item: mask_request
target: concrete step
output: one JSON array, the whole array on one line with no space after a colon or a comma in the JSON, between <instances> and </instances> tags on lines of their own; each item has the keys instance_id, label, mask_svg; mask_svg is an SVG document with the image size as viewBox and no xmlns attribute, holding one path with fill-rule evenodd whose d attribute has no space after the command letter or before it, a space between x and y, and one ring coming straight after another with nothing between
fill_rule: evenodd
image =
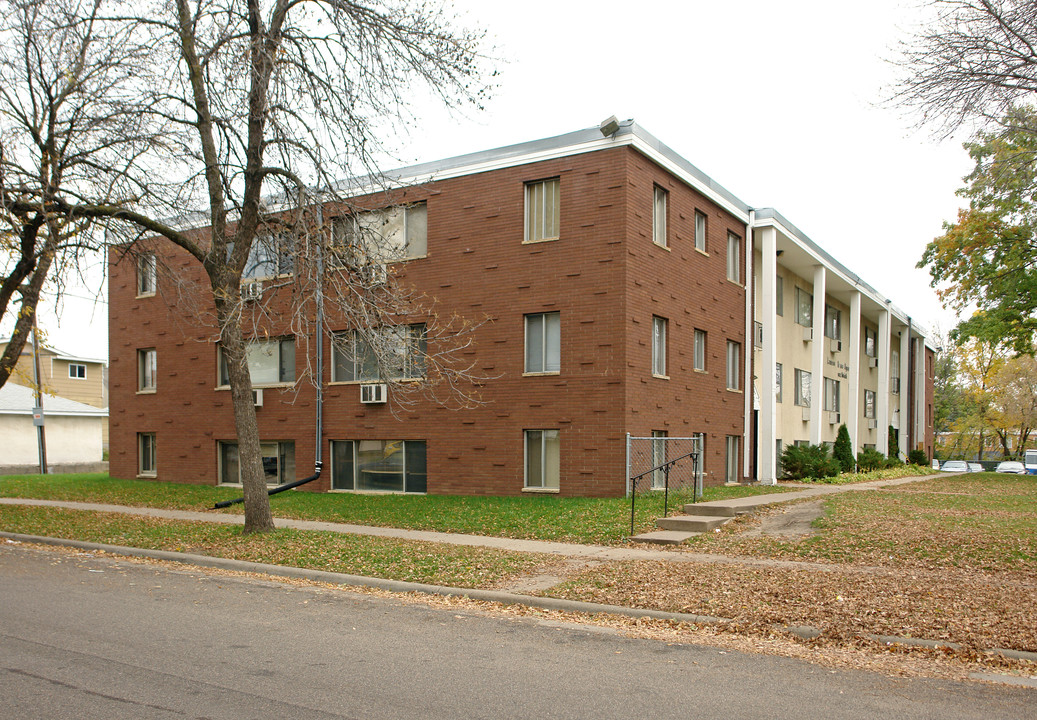
<instances>
[{"instance_id":1,"label":"concrete step","mask_svg":"<svg viewBox=\"0 0 1037 720\"><path fill-rule=\"evenodd\" d=\"M661 530L659 531L648 532L635 536L631 537L631 541L667 545L673 545L680 544L690 538L702 534L698 532L685 532L670 530Z\"/></svg>"},{"instance_id":2,"label":"concrete step","mask_svg":"<svg viewBox=\"0 0 1037 720\"><path fill-rule=\"evenodd\" d=\"M690 515L727 517L728 518L736 517L740 515L749 514L749 510L739 508L728 505L712 505L701 503L684 504L682 511L686 514Z\"/></svg>"},{"instance_id":3,"label":"concrete step","mask_svg":"<svg viewBox=\"0 0 1037 720\"><path fill-rule=\"evenodd\" d=\"M724 517L700 515L678 515L659 519L655 522L659 528L665 530L673 530L685 532L708 532L722 525L732 518Z\"/></svg>"}]
</instances>

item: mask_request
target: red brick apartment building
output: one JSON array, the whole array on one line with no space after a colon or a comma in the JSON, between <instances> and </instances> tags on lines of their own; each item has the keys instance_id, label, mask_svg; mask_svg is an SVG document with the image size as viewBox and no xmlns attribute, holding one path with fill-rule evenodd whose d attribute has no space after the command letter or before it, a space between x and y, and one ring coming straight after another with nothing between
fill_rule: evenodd
<instances>
[{"instance_id":1,"label":"red brick apartment building","mask_svg":"<svg viewBox=\"0 0 1037 720\"><path fill-rule=\"evenodd\" d=\"M758 470L760 447L776 438L755 440L759 409L755 352L745 342L753 326L755 212L630 120L609 136L597 128L404 169L395 174L404 197L398 208L415 236L409 257L392 268L397 280L435 297L440 309L481 321L469 357L487 378L479 407L457 410L423 401L394 414L389 403L361 403L364 372L338 360L329 338L321 337L325 363L320 451L326 469L311 489L479 494L557 493L561 495L613 496L625 493L626 436L703 437L705 484L775 476ZM229 393L223 383L213 329L192 320L205 311L186 310L150 255L123 263L115 255L110 266L111 474L207 484L237 482L236 436ZM309 475L316 453L316 384L300 380L318 340L293 338L285 326L255 341L269 360L249 367L263 398L257 414L268 478L272 484ZM772 232L781 244L817 248L775 213L760 222L760 232ZM201 281L204 272L188 255L157 245L158 263ZM931 411L928 431L911 435L931 448ZM931 361L924 399L931 407ZM907 335L924 340L915 326Z\"/></svg>"}]
</instances>

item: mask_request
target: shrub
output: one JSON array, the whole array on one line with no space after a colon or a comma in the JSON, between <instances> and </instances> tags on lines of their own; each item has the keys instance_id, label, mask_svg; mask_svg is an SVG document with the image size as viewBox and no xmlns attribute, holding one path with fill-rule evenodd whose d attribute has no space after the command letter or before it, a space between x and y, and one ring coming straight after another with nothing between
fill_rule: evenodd
<instances>
[{"instance_id":1,"label":"shrub","mask_svg":"<svg viewBox=\"0 0 1037 720\"><path fill-rule=\"evenodd\" d=\"M852 447L847 427L844 423L839 428L832 452L833 457L840 465L841 472L853 472L855 469L855 459L852 452Z\"/></svg>"},{"instance_id":2,"label":"shrub","mask_svg":"<svg viewBox=\"0 0 1037 720\"><path fill-rule=\"evenodd\" d=\"M858 453L857 460L857 464L861 472L868 472L880 469L886 467L886 463L887 459L879 452L872 448L865 448Z\"/></svg>"},{"instance_id":3,"label":"shrub","mask_svg":"<svg viewBox=\"0 0 1037 720\"><path fill-rule=\"evenodd\" d=\"M822 444L817 445L788 446L782 454L782 465L785 477L789 479L818 479L838 475L840 471L839 463L828 454L828 448Z\"/></svg>"},{"instance_id":4,"label":"shrub","mask_svg":"<svg viewBox=\"0 0 1037 720\"><path fill-rule=\"evenodd\" d=\"M913 449L908 454L908 462L913 465L926 466L930 463L924 450L918 449Z\"/></svg>"},{"instance_id":5,"label":"shrub","mask_svg":"<svg viewBox=\"0 0 1037 720\"><path fill-rule=\"evenodd\" d=\"M888 425L888 457L892 459L898 459L899 456L898 432L892 425Z\"/></svg>"}]
</instances>

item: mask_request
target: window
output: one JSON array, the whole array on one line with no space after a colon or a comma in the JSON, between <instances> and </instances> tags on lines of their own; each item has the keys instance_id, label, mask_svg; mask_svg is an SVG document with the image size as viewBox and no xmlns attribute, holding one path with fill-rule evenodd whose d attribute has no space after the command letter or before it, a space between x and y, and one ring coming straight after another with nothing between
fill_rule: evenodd
<instances>
[{"instance_id":1,"label":"window","mask_svg":"<svg viewBox=\"0 0 1037 720\"><path fill-rule=\"evenodd\" d=\"M841 339L841 311L830 305L825 305L825 326L824 333L826 337L837 340Z\"/></svg>"},{"instance_id":2,"label":"window","mask_svg":"<svg viewBox=\"0 0 1037 720\"><path fill-rule=\"evenodd\" d=\"M809 327L812 327L812 311L813 299L811 294L798 287L796 289L796 310L795 323Z\"/></svg>"},{"instance_id":3,"label":"window","mask_svg":"<svg viewBox=\"0 0 1037 720\"><path fill-rule=\"evenodd\" d=\"M143 392L155 392L157 385L157 353L155 348L138 350L138 391Z\"/></svg>"},{"instance_id":4,"label":"window","mask_svg":"<svg viewBox=\"0 0 1037 720\"><path fill-rule=\"evenodd\" d=\"M151 477L155 476L157 471L156 456L156 442L154 433L138 433L138 474L142 476L147 476Z\"/></svg>"},{"instance_id":5,"label":"window","mask_svg":"<svg viewBox=\"0 0 1037 720\"><path fill-rule=\"evenodd\" d=\"M654 376L666 377L666 346L667 320L659 317L653 317L652 358L652 372Z\"/></svg>"},{"instance_id":6,"label":"window","mask_svg":"<svg viewBox=\"0 0 1037 720\"><path fill-rule=\"evenodd\" d=\"M332 382L377 382L383 380L417 379L425 376L427 349L426 324L419 323L372 330L366 337L358 331L350 331L334 334L332 344ZM388 376L383 377L379 364L379 355Z\"/></svg>"},{"instance_id":7,"label":"window","mask_svg":"<svg viewBox=\"0 0 1037 720\"><path fill-rule=\"evenodd\" d=\"M759 321L754 321L754 347L759 348L763 348L763 338L764 334L763 323Z\"/></svg>"},{"instance_id":8,"label":"window","mask_svg":"<svg viewBox=\"0 0 1037 720\"><path fill-rule=\"evenodd\" d=\"M707 332L696 329L694 335L694 369L698 371L706 371L706 358Z\"/></svg>"},{"instance_id":9,"label":"window","mask_svg":"<svg viewBox=\"0 0 1037 720\"><path fill-rule=\"evenodd\" d=\"M414 204L361 212L338 220L333 227L332 265L337 267L352 266L362 266L374 263L383 263L427 256L427 203L421 202Z\"/></svg>"},{"instance_id":10,"label":"window","mask_svg":"<svg viewBox=\"0 0 1037 720\"><path fill-rule=\"evenodd\" d=\"M776 477L780 479L783 475L782 455L783 453L783 443L781 439L776 439L775 444L775 463Z\"/></svg>"},{"instance_id":11,"label":"window","mask_svg":"<svg viewBox=\"0 0 1037 720\"><path fill-rule=\"evenodd\" d=\"M864 417L870 419L875 419L875 405L876 395L875 391L864 389Z\"/></svg>"},{"instance_id":12,"label":"window","mask_svg":"<svg viewBox=\"0 0 1037 720\"><path fill-rule=\"evenodd\" d=\"M260 446L262 467L266 483L276 485L295 480L294 442L288 442L262 442ZM239 451L237 442L219 442L220 484L241 484Z\"/></svg>"},{"instance_id":13,"label":"window","mask_svg":"<svg viewBox=\"0 0 1037 720\"><path fill-rule=\"evenodd\" d=\"M891 385L890 392L894 394L900 394L900 355L899 351L893 350L891 353Z\"/></svg>"},{"instance_id":14,"label":"window","mask_svg":"<svg viewBox=\"0 0 1037 720\"><path fill-rule=\"evenodd\" d=\"M726 464L725 481L729 483L739 483L741 475L739 470L740 460L740 437L736 435L729 435L726 439Z\"/></svg>"},{"instance_id":15,"label":"window","mask_svg":"<svg viewBox=\"0 0 1037 720\"><path fill-rule=\"evenodd\" d=\"M86 364L70 363L68 369L69 378L74 379L86 379L87 375L86 370Z\"/></svg>"},{"instance_id":16,"label":"window","mask_svg":"<svg viewBox=\"0 0 1037 720\"><path fill-rule=\"evenodd\" d=\"M795 405L806 407L811 407L811 373L800 369L795 369Z\"/></svg>"},{"instance_id":17,"label":"window","mask_svg":"<svg viewBox=\"0 0 1037 720\"><path fill-rule=\"evenodd\" d=\"M525 373L556 373L560 371L560 312L525 315Z\"/></svg>"},{"instance_id":18,"label":"window","mask_svg":"<svg viewBox=\"0 0 1037 720\"><path fill-rule=\"evenodd\" d=\"M137 263L137 296L143 296L152 295L156 292L157 270L156 255L149 253L139 256Z\"/></svg>"},{"instance_id":19,"label":"window","mask_svg":"<svg viewBox=\"0 0 1037 720\"><path fill-rule=\"evenodd\" d=\"M740 343L728 340L727 345L727 389L732 390L740 390L740 361L741 347Z\"/></svg>"},{"instance_id":20,"label":"window","mask_svg":"<svg viewBox=\"0 0 1037 720\"><path fill-rule=\"evenodd\" d=\"M332 467L332 489L341 490L376 491L418 493L426 492L427 482L426 441L406 440L352 440L348 441L331 441Z\"/></svg>"},{"instance_id":21,"label":"window","mask_svg":"<svg viewBox=\"0 0 1037 720\"><path fill-rule=\"evenodd\" d=\"M291 274L294 268L294 256L292 251L291 236L286 233L258 235L251 246L242 274L242 280L258 280ZM233 250L233 244L228 244L228 254Z\"/></svg>"},{"instance_id":22,"label":"window","mask_svg":"<svg viewBox=\"0 0 1037 720\"><path fill-rule=\"evenodd\" d=\"M560 462L560 443L558 430L525 430L525 487L532 488L559 489Z\"/></svg>"},{"instance_id":23,"label":"window","mask_svg":"<svg viewBox=\"0 0 1037 720\"><path fill-rule=\"evenodd\" d=\"M652 468L657 467L663 464L667 461L666 443L667 431L654 430L651 432L652 464ZM652 490L664 489L667 484L667 479L666 474L661 468L652 472Z\"/></svg>"},{"instance_id":24,"label":"window","mask_svg":"<svg viewBox=\"0 0 1037 720\"><path fill-rule=\"evenodd\" d=\"M554 178L537 182L527 183L525 187L526 209L525 242L535 242L558 239L559 235L559 190L560 182L558 178Z\"/></svg>"},{"instance_id":25,"label":"window","mask_svg":"<svg viewBox=\"0 0 1037 720\"><path fill-rule=\"evenodd\" d=\"M740 267L741 239L733 233L728 232L728 239L727 268L727 278L733 282L740 283Z\"/></svg>"},{"instance_id":26,"label":"window","mask_svg":"<svg viewBox=\"0 0 1037 720\"><path fill-rule=\"evenodd\" d=\"M295 379L295 343L292 337L266 340L251 340L246 342L246 360L252 384L256 386L292 383ZM220 386L229 386L229 375L225 357L220 347L219 356Z\"/></svg>"},{"instance_id":27,"label":"window","mask_svg":"<svg viewBox=\"0 0 1037 720\"><path fill-rule=\"evenodd\" d=\"M702 212L695 211L695 248L702 252L707 252L707 218Z\"/></svg>"},{"instance_id":28,"label":"window","mask_svg":"<svg viewBox=\"0 0 1037 720\"><path fill-rule=\"evenodd\" d=\"M653 214L653 241L657 244L663 247L668 247L667 236L667 221L668 191L656 185L654 191Z\"/></svg>"},{"instance_id":29,"label":"window","mask_svg":"<svg viewBox=\"0 0 1037 720\"><path fill-rule=\"evenodd\" d=\"M866 356L875 358L877 350L877 332L866 326L864 328L865 340L864 347Z\"/></svg>"},{"instance_id":30,"label":"window","mask_svg":"<svg viewBox=\"0 0 1037 720\"><path fill-rule=\"evenodd\" d=\"M782 363L775 363L775 398L776 402L781 403L782 401L783 367Z\"/></svg>"},{"instance_id":31,"label":"window","mask_svg":"<svg viewBox=\"0 0 1037 720\"><path fill-rule=\"evenodd\" d=\"M840 383L834 379L828 378L824 378L824 387L823 410L827 411L836 412L840 412Z\"/></svg>"},{"instance_id":32,"label":"window","mask_svg":"<svg viewBox=\"0 0 1037 720\"><path fill-rule=\"evenodd\" d=\"M776 299L775 307L776 315L783 316L783 307L784 285L783 277L779 275L775 279L776 283L775 284Z\"/></svg>"}]
</instances>

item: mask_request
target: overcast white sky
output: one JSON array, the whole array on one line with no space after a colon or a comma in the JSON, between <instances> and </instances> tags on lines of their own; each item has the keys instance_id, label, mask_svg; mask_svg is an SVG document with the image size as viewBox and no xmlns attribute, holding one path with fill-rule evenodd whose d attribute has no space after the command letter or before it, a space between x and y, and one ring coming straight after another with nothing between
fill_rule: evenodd
<instances>
[{"instance_id":1,"label":"overcast white sky","mask_svg":"<svg viewBox=\"0 0 1037 720\"><path fill-rule=\"evenodd\" d=\"M961 200L954 193L972 166L958 139L939 143L926 132L912 130L910 118L880 104L895 72L887 62L897 41L919 20L915 3L902 0L844 3L827 0L728 0L724 3L684 2L629 3L612 1L528 0L518 3L455 0L454 5L470 24L487 29L500 57L499 92L482 114L453 118L434 108L420 111L419 131L395 139L398 164L428 161L592 127L608 116L631 118L753 207L773 207L834 256L923 325L949 329L956 321L937 301L925 271L914 269L927 242L940 233L942 221L954 219ZM42 314L53 346L80 356L107 358L107 306L83 299L93 292L79 288L66 302L59 318L49 311Z\"/></svg>"}]
</instances>

